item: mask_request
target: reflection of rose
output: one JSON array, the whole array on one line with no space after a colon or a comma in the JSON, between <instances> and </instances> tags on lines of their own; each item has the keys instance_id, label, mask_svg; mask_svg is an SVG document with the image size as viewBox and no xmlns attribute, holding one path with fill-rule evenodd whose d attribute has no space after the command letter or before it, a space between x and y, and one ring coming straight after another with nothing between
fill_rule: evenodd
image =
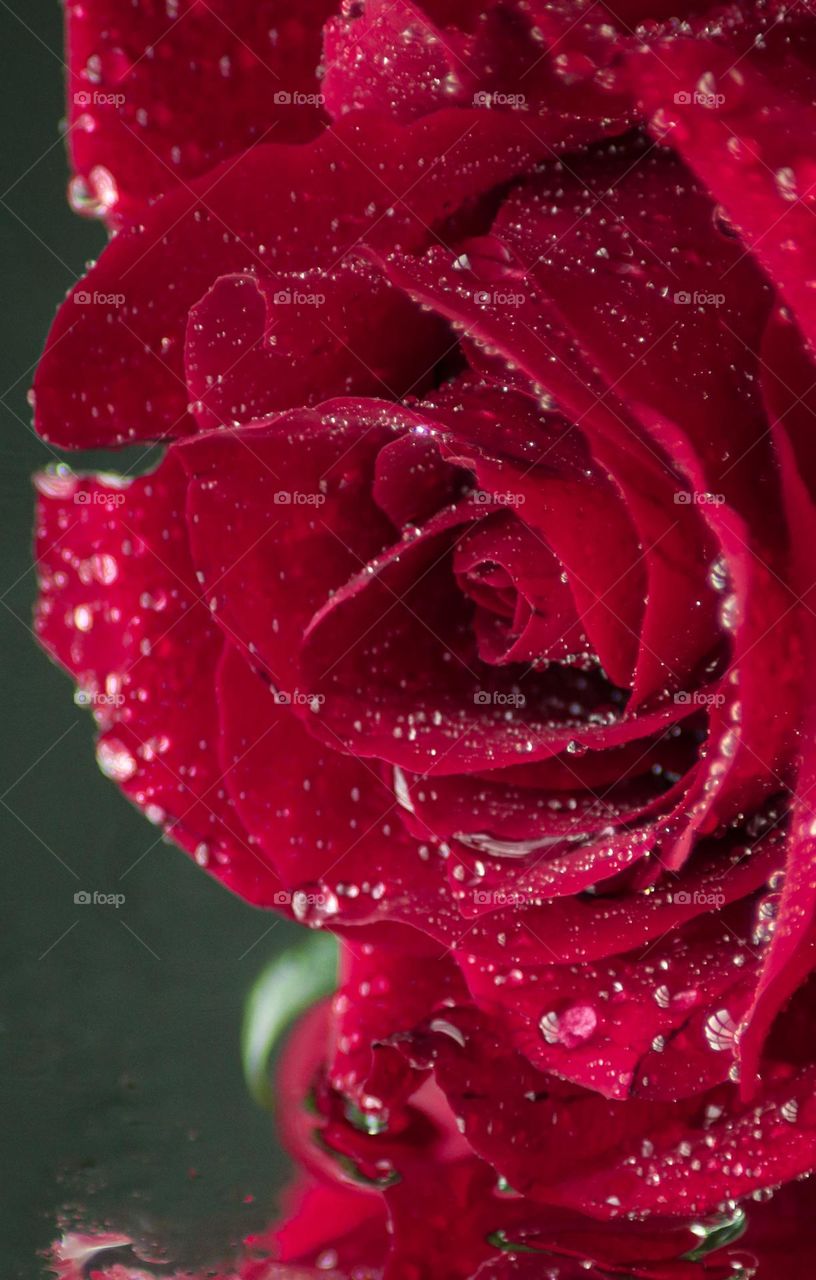
<instances>
[{"instance_id":1,"label":"reflection of rose","mask_svg":"<svg viewBox=\"0 0 816 1280\"><path fill-rule=\"evenodd\" d=\"M792 1183L767 1203L751 1203L747 1220L734 1206L703 1220L614 1222L615 1186L624 1194L651 1143L618 1117L637 1108L564 1089L520 1064L515 1068L495 1037L489 1058L481 1057L491 1038L482 1020L472 1020L455 1007L455 978L441 966L415 964L405 1009L412 1014L422 991L435 1012L407 1043L403 1035L387 1036L397 1012L385 993L397 957L381 952L367 960L349 955L335 1014L317 1008L299 1025L284 1056L277 1092L284 1137L292 1155L315 1176L322 1191L359 1195L358 1210L347 1218L372 1239L376 1227L390 1221L389 1275L475 1280L482 1277L573 1280L611 1280L615 1276L661 1280L724 1280L736 1276L781 1280L793 1259L805 1275L814 1247L808 1223L816 1205L812 1182ZM393 1110L387 1127L368 1121L342 1097L357 1038L383 1037L370 1059L366 1087L398 1080L392 1053L403 1048L420 1087ZM484 1157L498 1131L519 1118L534 1128L526 1143L504 1151L498 1177ZM315 1263L318 1252L299 1252L298 1223L277 1235L284 1259ZM605 1193L605 1211L587 1218L581 1194L594 1185ZM519 1085L539 1090L521 1118L509 1095ZM664 1108L665 1130L651 1130L673 1155L677 1132ZM374 979L376 988L361 1002L353 999L359 983ZM435 1079L424 1077L423 1063L435 1062ZM360 1235L350 1234L349 1248L358 1249ZM552 1130L570 1140L554 1144ZM338 1244L337 1264L343 1265L343 1246Z\"/></svg>"},{"instance_id":2,"label":"reflection of rose","mask_svg":"<svg viewBox=\"0 0 816 1280\"><path fill-rule=\"evenodd\" d=\"M570 1206L568 1178L573 1166L624 1165L615 1130L599 1104L578 1148L572 1140L538 1167L543 1179L548 1172L567 1188L563 1203L547 1204L535 1195L522 1194L468 1147L436 1083L428 1079L396 1106L387 1128L366 1120L339 1092L355 1052L353 1030L383 1037L393 1026L385 982L396 954L381 953L365 963L350 959L343 990L333 1012L324 1006L311 1010L292 1034L281 1063L276 1092L285 1142L302 1171L285 1199L285 1221L250 1240L243 1261L217 1269L222 1280L316 1280L327 1273L339 1280L413 1280L427 1276L429 1280L543 1280L611 1280L622 1275L640 1280L724 1280L755 1275L762 1280L809 1274L816 1260L809 1226L815 1206L812 1182L792 1183L768 1203L752 1204L748 1223L739 1209L693 1221L604 1222ZM49 1261L58 1280L84 1280L89 1263L100 1280L153 1280L132 1240L119 1232L89 1235L69 1234L54 1248ZM419 989L408 993L408 1012L434 993L439 1013L411 1044L412 1072L422 1082L421 1056L436 1057L444 1085L444 1044L455 1055L460 1032L444 1015L455 995L455 970L418 962L414 970ZM370 1009L349 1001L352 990L374 977ZM394 1063L385 1061L378 1079L395 1081ZM345 1033L339 1040L328 1034L332 1021ZM383 1040L377 1053L388 1058L393 1046ZM540 1098L537 1105L551 1111L558 1105ZM176 1280L198 1280L187 1271Z\"/></svg>"},{"instance_id":3,"label":"reflection of rose","mask_svg":"<svg viewBox=\"0 0 816 1280\"><path fill-rule=\"evenodd\" d=\"M38 428L60 446L172 441L158 469L104 503L105 483L58 470L41 477L39 631L48 649L86 685L122 688L121 703L98 707L101 767L203 866L258 905L286 904L309 925L413 927L425 949L451 948L466 984L447 1020L462 1058L428 1032L427 1067L467 1123L472 1149L532 1196L557 1197L536 1182L541 1115L588 1142L615 1117L615 1144L631 1163L559 1184L558 1197L595 1214L704 1212L814 1168L813 1054L808 1036L814 927L812 629L815 457L812 449L815 242L805 163L810 16L799 14L753 41L764 19L751 9L734 47L701 39L694 13L680 38L655 21L634 39L610 21L562 22L561 6L548 6L536 66L519 105L517 43L532 57L531 34L496 5L478 25L465 2L439 38L412 49L420 59L469 55L478 86L446 84L448 110L436 111L439 78L378 56L391 39L383 5L338 17L326 35L326 130L310 115L298 147L256 140L267 123L248 73L245 122L213 143L208 103L180 185L147 173L121 153L119 182L105 186L119 231L75 295L99 304L61 309L36 378ZM402 968L394 976L395 1031L412 1034L429 1011L408 1005ZM510 83L490 86L502 108L471 107L495 65ZM685 94L715 69L730 92ZM311 48L322 11L301 21L297 49ZM593 147L558 161L552 150L590 137ZM530 1115L527 1094L559 1100ZM362 1100L354 1070L343 1087Z\"/></svg>"}]
</instances>

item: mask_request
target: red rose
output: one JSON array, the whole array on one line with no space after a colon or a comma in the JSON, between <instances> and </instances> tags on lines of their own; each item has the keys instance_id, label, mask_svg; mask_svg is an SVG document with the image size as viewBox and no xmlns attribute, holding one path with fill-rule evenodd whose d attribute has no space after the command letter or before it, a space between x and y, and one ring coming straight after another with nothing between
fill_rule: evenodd
<instances>
[{"instance_id":1,"label":"red rose","mask_svg":"<svg viewBox=\"0 0 816 1280\"><path fill-rule=\"evenodd\" d=\"M41 478L39 635L75 678L99 720L101 767L201 864L250 901L402 949L374 1021L350 999L359 1051L336 1057L330 1088L375 1119L430 1078L462 1119L470 1151L532 1202L607 1217L644 1212L687 1219L815 1169L813 1100L814 814L814 450L812 147L813 17L803 11L630 5L616 22L604 7L504 5L437 4L348 7L327 26L323 84L332 126L297 145L262 140L274 120L255 59L228 138L208 111L181 124L189 165L172 183L121 151L122 229L59 312L35 380L39 431L61 446L173 440L157 470L127 484L56 471ZM298 24L285 74L310 85L311 18ZM173 119L195 91L185 76L145 84ZM214 84L211 10L188 15ZM115 111L98 132L100 149L128 122ZM427 1021L440 993L451 1010L442 1033ZM320 128L313 112L288 137ZM188 65L182 42L167 68Z\"/></svg>"}]
</instances>

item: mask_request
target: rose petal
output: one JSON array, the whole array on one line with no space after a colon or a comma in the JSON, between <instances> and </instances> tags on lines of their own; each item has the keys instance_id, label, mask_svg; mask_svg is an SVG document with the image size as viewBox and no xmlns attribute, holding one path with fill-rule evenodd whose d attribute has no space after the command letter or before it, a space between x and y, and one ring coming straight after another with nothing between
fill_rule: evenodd
<instances>
[{"instance_id":1,"label":"rose petal","mask_svg":"<svg viewBox=\"0 0 816 1280\"><path fill-rule=\"evenodd\" d=\"M708 913L638 954L611 957L602 964L548 965L549 951L541 947L542 962L520 970L494 961L463 965L473 999L510 1031L511 1042L538 1068L608 1097L623 1100L630 1096L670 1100L701 1092L727 1080L736 1049L736 1037L726 1038L725 1027L735 1030L749 1004L759 962L749 943L751 912L744 904L722 912L720 895L713 891L707 899ZM731 1052L712 1053L712 1043ZM718 1010L725 1008L721 1035Z\"/></svg>"},{"instance_id":2,"label":"rose petal","mask_svg":"<svg viewBox=\"0 0 816 1280\"><path fill-rule=\"evenodd\" d=\"M816 339L816 320L811 265L816 253L816 228L811 207L816 174L809 144L816 120L813 109L812 34L806 22L803 35L782 20L773 36L736 61L730 48L680 39L659 44L653 51L641 51L629 60L633 84L658 136L678 150L723 207L729 221L742 238L751 254L764 266L794 310L811 345Z\"/></svg>"},{"instance_id":3,"label":"rose petal","mask_svg":"<svg viewBox=\"0 0 816 1280\"><path fill-rule=\"evenodd\" d=\"M420 312L404 295L365 265L348 261L329 271L322 270L258 279L252 274L222 276L189 314L186 349L186 378L200 428L249 422L277 410L315 404L339 394L378 395L397 400L411 392L418 394L430 383L435 367L453 345L443 322Z\"/></svg>"},{"instance_id":4,"label":"rose petal","mask_svg":"<svg viewBox=\"0 0 816 1280\"><path fill-rule=\"evenodd\" d=\"M560 149L626 130L632 120L632 104L623 85L618 84L610 63L617 49L599 33L609 29L608 15L598 9L580 31L598 50L599 62L593 66L573 35L570 53L563 41L578 27L574 15L564 19L564 29L546 29L551 17L521 3L475 3L471 0L451 7L425 2L370 0L363 9L349 3L342 14L328 22L325 29L325 91L328 112L336 118L352 110L370 107L405 122L446 106L476 107L501 112L518 111L547 146ZM543 30L553 38L543 43Z\"/></svg>"},{"instance_id":5,"label":"rose petal","mask_svg":"<svg viewBox=\"0 0 816 1280\"><path fill-rule=\"evenodd\" d=\"M227 647L218 676L225 780L237 810L258 849L274 864L286 889L281 895L291 906L296 918L312 926L366 923L380 919L403 921L449 942L462 932L454 910L440 895L438 872L429 859L429 851L408 838L396 817L396 800L368 764L334 752L315 741L288 707L277 703L260 678L234 648Z\"/></svg>"},{"instance_id":6,"label":"rose petal","mask_svg":"<svg viewBox=\"0 0 816 1280\"><path fill-rule=\"evenodd\" d=\"M185 476L175 457L169 456L154 473L126 484L104 476L80 479L67 472L46 473L39 478L37 557L41 592L35 630L47 651L78 680L80 698L94 710L102 732L96 749L100 766L145 813L212 874L255 903L270 905L278 885L275 874L249 843L247 834L224 788L217 750L218 727L212 673L224 643L198 596L183 523Z\"/></svg>"},{"instance_id":7,"label":"rose petal","mask_svg":"<svg viewBox=\"0 0 816 1280\"><path fill-rule=\"evenodd\" d=\"M809 1101L813 1085L813 1069L774 1085L758 1108L740 1108L733 1087L722 1087L698 1098L666 1103L616 1102L583 1093L567 1094L566 1087L532 1068L469 1010L450 1010L443 1025L437 1024L426 1037L436 1076L476 1153L499 1169L518 1192L545 1203L559 1204L600 1217L617 1218L622 1211L684 1217L716 1211L721 1204L796 1176L811 1167L816 1110Z\"/></svg>"},{"instance_id":8,"label":"rose petal","mask_svg":"<svg viewBox=\"0 0 816 1280\"><path fill-rule=\"evenodd\" d=\"M713 893L724 905L753 893L780 867L784 857L784 831L772 828L754 845L735 837L726 845L712 839L701 844L682 878L664 877L661 887L645 892L606 897L559 899L518 912L498 910L468 937L468 950L490 958L512 958L520 967L540 957L544 947L547 958L562 964L583 964L640 947L707 910Z\"/></svg>"},{"instance_id":9,"label":"rose petal","mask_svg":"<svg viewBox=\"0 0 816 1280\"><path fill-rule=\"evenodd\" d=\"M814 708L812 694L808 688L801 732L801 759L797 775L785 869L773 882L766 904L770 944L740 1040L740 1056L743 1072L743 1090L750 1098L758 1086L759 1058L769 1029L785 1003L816 966L816 844L816 815L814 789L816 785L816 757L814 753ZM816 523L812 501L796 466L794 449L781 433L789 420L780 416L774 426L781 460L793 543L791 574L795 588L802 593L803 608L798 613L802 638L810 652L816 639L813 610L808 601L814 586L813 548L816 544ZM800 356L804 355L794 334L786 336L795 342ZM796 394L787 387L785 400ZM790 421L798 442L802 438Z\"/></svg>"},{"instance_id":10,"label":"rose petal","mask_svg":"<svg viewBox=\"0 0 816 1280\"><path fill-rule=\"evenodd\" d=\"M629 410L611 397L596 375L582 374L589 364L570 336L552 359L552 311L531 280L511 276L501 289L476 287L492 283L488 279L469 282L452 269L452 260L440 250L421 263L394 260L387 266L392 278L416 298L467 328L470 339L489 347L531 378L535 386L553 391L563 412L589 436L594 455L614 477L644 548L627 567L630 575L645 566L650 577L649 606L644 623L638 661L637 696L639 700L669 684L682 688L694 675L711 644L714 597L705 587L703 567L714 554L694 506L672 502L681 485L633 422ZM610 577L620 594L631 586L626 571ZM701 599L701 606L690 611L686 604L690 597ZM619 618L632 616L620 606L611 610ZM523 302L504 303L504 299L523 298ZM468 255L472 268L476 266L475 254Z\"/></svg>"},{"instance_id":11,"label":"rose petal","mask_svg":"<svg viewBox=\"0 0 816 1280\"><path fill-rule=\"evenodd\" d=\"M90 272L71 293L54 321L35 379L37 430L46 438L72 448L189 434L196 426L187 411L188 396L183 376L183 344L188 311L221 276L234 273L286 272L334 267L363 239L373 246L415 249L428 242L432 228L522 170L542 152L539 144L516 121L474 112L444 112L404 130L386 121L354 116L301 147L263 144L165 197L135 225L116 236ZM83 373L91 364L95 372L90 391Z\"/></svg>"},{"instance_id":12,"label":"rose petal","mask_svg":"<svg viewBox=\"0 0 816 1280\"><path fill-rule=\"evenodd\" d=\"M226 158L274 135L275 142L301 142L318 134L323 120L316 70L320 55L320 28L335 6L330 0L302 0L296 15L280 0L149 0L134 7L128 0L72 0L66 6L69 71L68 95L69 147L75 176L70 190L78 211L101 214L119 223L136 218L156 197L183 185Z\"/></svg>"}]
</instances>

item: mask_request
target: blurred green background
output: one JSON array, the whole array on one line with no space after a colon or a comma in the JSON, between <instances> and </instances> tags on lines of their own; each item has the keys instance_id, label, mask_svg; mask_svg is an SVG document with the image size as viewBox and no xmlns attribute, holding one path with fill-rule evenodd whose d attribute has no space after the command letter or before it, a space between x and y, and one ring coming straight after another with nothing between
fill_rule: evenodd
<instances>
[{"instance_id":1,"label":"blurred green background","mask_svg":"<svg viewBox=\"0 0 816 1280\"><path fill-rule=\"evenodd\" d=\"M73 705L71 684L36 647L29 629L35 584L31 563L32 471L55 457L32 433L25 394L56 304L104 243L102 227L70 214L65 201L67 166L60 133L63 85L62 16L57 0L0 0L4 53L1 203L3 271L2 472L0 591L4 682L0 822L2 828L0 962L0 1274L7 1280L51 1275L40 1255L64 1224L116 1227L156 1241L177 1266L217 1260L231 1243L268 1220L286 1169L269 1121L250 1099L241 1074L239 1037L243 1002L259 971L298 934L296 928L234 900L175 849L155 841L156 832L96 769L91 716ZM83 890L126 894L122 908L74 905L74 893ZM93 460L114 468L110 454Z\"/></svg>"}]
</instances>

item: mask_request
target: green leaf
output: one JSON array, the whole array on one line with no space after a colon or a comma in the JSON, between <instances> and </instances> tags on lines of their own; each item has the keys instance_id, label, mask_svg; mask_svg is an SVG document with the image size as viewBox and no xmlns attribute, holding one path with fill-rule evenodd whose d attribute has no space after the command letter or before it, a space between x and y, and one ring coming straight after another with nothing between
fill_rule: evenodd
<instances>
[{"instance_id":1,"label":"green leaf","mask_svg":"<svg viewBox=\"0 0 816 1280\"><path fill-rule=\"evenodd\" d=\"M532 1254L537 1254L542 1257L554 1256L552 1254L528 1245L510 1240L503 1228L489 1234L486 1238L488 1244L495 1248L505 1252Z\"/></svg>"},{"instance_id":2,"label":"green leaf","mask_svg":"<svg viewBox=\"0 0 816 1280\"><path fill-rule=\"evenodd\" d=\"M747 1228L746 1213L740 1208L736 1208L730 1217L721 1217L693 1228L701 1237L701 1243L683 1256L685 1260L694 1262L702 1260L711 1253L739 1239Z\"/></svg>"},{"instance_id":3,"label":"green leaf","mask_svg":"<svg viewBox=\"0 0 816 1280\"><path fill-rule=\"evenodd\" d=\"M257 978L246 1001L241 1034L241 1050L243 1071L250 1092L259 1105L268 1109L273 1100L270 1072L270 1060L283 1035L303 1012L335 989L337 968L337 944L332 936L318 932L309 932L304 940L276 957Z\"/></svg>"}]
</instances>

